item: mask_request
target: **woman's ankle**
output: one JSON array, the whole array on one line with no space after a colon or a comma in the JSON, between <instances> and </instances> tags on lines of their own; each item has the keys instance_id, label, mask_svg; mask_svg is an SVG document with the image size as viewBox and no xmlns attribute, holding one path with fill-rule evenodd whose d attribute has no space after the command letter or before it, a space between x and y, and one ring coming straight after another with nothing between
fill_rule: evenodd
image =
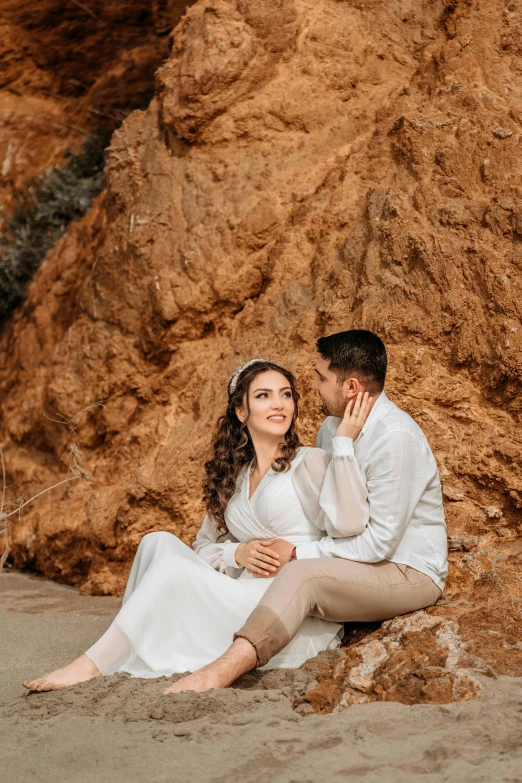
<instances>
[{"instance_id":1,"label":"woman's ankle","mask_svg":"<svg viewBox=\"0 0 522 783\"><path fill-rule=\"evenodd\" d=\"M102 675L94 662L84 653L77 659L72 663L77 665L90 674L94 676Z\"/></svg>"}]
</instances>

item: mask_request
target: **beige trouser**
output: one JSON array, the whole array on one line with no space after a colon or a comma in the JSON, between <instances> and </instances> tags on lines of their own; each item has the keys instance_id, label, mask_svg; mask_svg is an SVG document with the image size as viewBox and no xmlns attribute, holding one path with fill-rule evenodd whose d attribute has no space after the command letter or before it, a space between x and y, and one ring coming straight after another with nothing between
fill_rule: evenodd
<instances>
[{"instance_id":1,"label":"beige trouser","mask_svg":"<svg viewBox=\"0 0 522 783\"><path fill-rule=\"evenodd\" d=\"M243 626L234 636L247 639L257 649L257 666L263 666L294 637L305 618L310 615L334 622L361 622L380 621L433 605L442 593L431 578L408 566L385 561L377 563L364 563L338 558L317 558L292 561L281 570Z\"/></svg>"}]
</instances>

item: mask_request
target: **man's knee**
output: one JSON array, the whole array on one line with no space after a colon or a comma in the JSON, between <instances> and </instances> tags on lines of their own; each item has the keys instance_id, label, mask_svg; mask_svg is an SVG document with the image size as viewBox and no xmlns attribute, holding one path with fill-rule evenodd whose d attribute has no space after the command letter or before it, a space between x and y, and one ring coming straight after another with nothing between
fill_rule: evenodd
<instances>
[{"instance_id":1,"label":"man's knee","mask_svg":"<svg viewBox=\"0 0 522 783\"><path fill-rule=\"evenodd\" d=\"M309 561L303 560L292 560L282 568L275 578L274 585L283 586L284 584L286 589L290 589L294 592L304 587L310 579L310 570Z\"/></svg>"},{"instance_id":2,"label":"man's knee","mask_svg":"<svg viewBox=\"0 0 522 783\"><path fill-rule=\"evenodd\" d=\"M298 561L294 560L284 566L275 578L273 583L265 595L261 602L280 606L289 601L295 606L300 605L305 614L309 613L315 605L317 598L316 594L318 585L318 580L314 578L313 568L310 566L311 560Z\"/></svg>"}]
</instances>

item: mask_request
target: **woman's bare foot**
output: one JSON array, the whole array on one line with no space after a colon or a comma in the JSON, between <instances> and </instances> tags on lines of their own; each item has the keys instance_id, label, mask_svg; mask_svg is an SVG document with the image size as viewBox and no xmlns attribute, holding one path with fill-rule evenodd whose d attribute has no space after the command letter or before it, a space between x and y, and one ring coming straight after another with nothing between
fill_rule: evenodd
<instances>
[{"instance_id":1,"label":"woman's bare foot","mask_svg":"<svg viewBox=\"0 0 522 783\"><path fill-rule=\"evenodd\" d=\"M84 654L69 665L54 671L41 678L31 681L24 681L23 686L32 691L38 692L59 690L91 679L102 675L93 662Z\"/></svg>"}]
</instances>

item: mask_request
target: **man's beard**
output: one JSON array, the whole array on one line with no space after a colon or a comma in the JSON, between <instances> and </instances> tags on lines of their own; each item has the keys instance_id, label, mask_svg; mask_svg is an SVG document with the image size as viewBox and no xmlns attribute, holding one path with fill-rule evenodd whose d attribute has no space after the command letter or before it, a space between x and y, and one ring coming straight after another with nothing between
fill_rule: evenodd
<instances>
[{"instance_id":1,"label":"man's beard","mask_svg":"<svg viewBox=\"0 0 522 783\"><path fill-rule=\"evenodd\" d=\"M346 406L346 402L340 393L333 402L329 405L322 399L321 413L325 416L331 416L341 418L344 416Z\"/></svg>"}]
</instances>

